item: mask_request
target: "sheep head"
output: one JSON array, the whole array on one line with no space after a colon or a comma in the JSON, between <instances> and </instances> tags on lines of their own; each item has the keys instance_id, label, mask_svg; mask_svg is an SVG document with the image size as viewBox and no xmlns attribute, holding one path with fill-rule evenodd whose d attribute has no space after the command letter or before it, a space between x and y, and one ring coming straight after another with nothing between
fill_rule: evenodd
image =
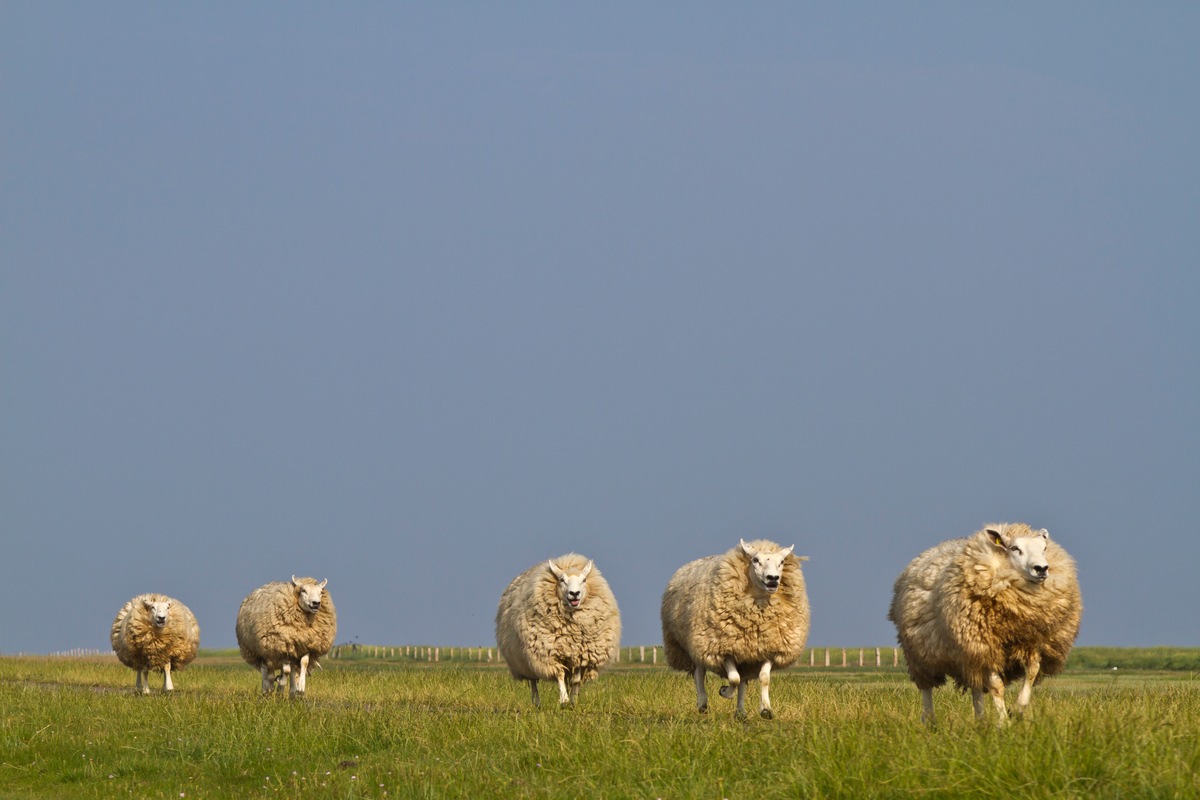
<instances>
[{"instance_id":1,"label":"sheep head","mask_svg":"<svg viewBox=\"0 0 1200 800\"><path fill-rule=\"evenodd\" d=\"M320 609L322 601L322 591L327 584L328 580L324 580L319 583L301 582L293 574L291 582L296 593L297 603L301 610L308 614L316 614Z\"/></svg>"},{"instance_id":2,"label":"sheep head","mask_svg":"<svg viewBox=\"0 0 1200 800\"><path fill-rule=\"evenodd\" d=\"M740 545L742 551L748 558L750 562L749 574L752 584L757 588L769 594L776 592L780 587L784 562L794 549L794 545L778 550L770 550L751 547L741 538Z\"/></svg>"},{"instance_id":3,"label":"sheep head","mask_svg":"<svg viewBox=\"0 0 1200 800\"><path fill-rule=\"evenodd\" d=\"M1048 531L1044 528L1039 531L1033 532L1021 526L1014 530L1006 525L986 528L986 534L991 545L1004 553L1010 566L1029 581L1036 584L1042 584L1048 577L1049 567L1046 555L1048 539ZM1026 536L1014 535L1027 531L1031 534Z\"/></svg>"},{"instance_id":4,"label":"sheep head","mask_svg":"<svg viewBox=\"0 0 1200 800\"><path fill-rule=\"evenodd\" d=\"M571 610L579 608L587 597L587 590L586 579L593 567L593 563L590 559L585 566L577 572L569 572L558 567L551 559L546 564L557 580L559 597L563 604Z\"/></svg>"},{"instance_id":5,"label":"sheep head","mask_svg":"<svg viewBox=\"0 0 1200 800\"><path fill-rule=\"evenodd\" d=\"M165 627L169 619L169 612L171 604L170 600L162 600L154 601L149 598L145 598L142 602L154 627L161 629Z\"/></svg>"}]
</instances>

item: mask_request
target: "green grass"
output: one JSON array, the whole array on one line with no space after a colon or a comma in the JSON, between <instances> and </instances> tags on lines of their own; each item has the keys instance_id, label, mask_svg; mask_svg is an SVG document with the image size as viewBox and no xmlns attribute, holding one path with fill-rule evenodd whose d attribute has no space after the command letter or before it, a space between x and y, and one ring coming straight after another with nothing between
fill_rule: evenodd
<instances>
[{"instance_id":1,"label":"green grass","mask_svg":"<svg viewBox=\"0 0 1200 800\"><path fill-rule=\"evenodd\" d=\"M583 689L577 710L557 709L553 687L544 686L542 709L530 706L528 690L497 666L361 660L331 661L310 680L307 699L258 696L258 675L229 653L207 653L176 677L175 695L133 696L133 673L110 659L0 657L0 797L92 798L323 797L532 797L759 798L830 797L1183 798L1200 796L1200 676L1186 672L1073 669L1037 688L1032 719L1000 730L973 722L969 700L948 688L934 693L941 725L931 732L920 725L918 693L898 670L799 667L773 676L772 697L777 719L737 721L710 681L712 712L696 715L691 678L659 667L626 666L609 671ZM757 706L757 685L752 683L748 699Z\"/></svg>"}]
</instances>

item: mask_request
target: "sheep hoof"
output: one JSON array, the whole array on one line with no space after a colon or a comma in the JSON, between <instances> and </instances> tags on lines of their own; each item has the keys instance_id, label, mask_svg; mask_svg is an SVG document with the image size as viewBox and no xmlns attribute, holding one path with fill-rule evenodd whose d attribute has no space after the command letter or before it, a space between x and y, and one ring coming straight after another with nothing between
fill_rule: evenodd
<instances>
[{"instance_id":1,"label":"sheep hoof","mask_svg":"<svg viewBox=\"0 0 1200 800\"><path fill-rule=\"evenodd\" d=\"M708 704L700 705L697 709L699 714L704 715L708 714Z\"/></svg>"},{"instance_id":2,"label":"sheep hoof","mask_svg":"<svg viewBox=\"0 0 1200 800\"><path fill-rule=\"evenodd\" d=\"M760 717L763 719L769 720L773 719L773 713L771 709L765 708L760 711Z\"/></svg>"},{"instance_id":3,"label":"sheep hoof","mask_svg":"<svg viewBox=\"0 0 1200 800\"><path fill-rule=\"evenodd\" d=\"M726 699L731 699L734 697L735 691L733 687L729 685L723 685L719 690L720 696Z\"/></svg>"},{"instance_id":4,"label":"sheep hoof","mask_svg":"<svg viewBox=\"0 0 1200 800\"><path fill-rule=\"evenodd\" d=\"M735 711L734 716L736 720L743 721L747 720L747 716L746 711L743 710L739 711Z\"/></svg>"}]
</instances>

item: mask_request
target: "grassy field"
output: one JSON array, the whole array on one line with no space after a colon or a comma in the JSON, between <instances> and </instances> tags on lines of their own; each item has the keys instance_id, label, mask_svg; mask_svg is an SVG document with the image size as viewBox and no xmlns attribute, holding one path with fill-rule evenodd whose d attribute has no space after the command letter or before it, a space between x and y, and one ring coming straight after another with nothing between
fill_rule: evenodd
<instances>
[{"instance_id":1,"label":"grassy field","mask_svg":"<svg viewBox=\"0 0 1200 800\"><path fill-rule=\"evenodd\" d=\"M585 686L576 710L530 706L528 690L496 665L430 664L362 658L331 661L310 680L307 699L258 696L258 675L230 653L206 653L177 678L175 695L133 696L133 673L109 658L0 657L0 798L420 797L779 798L813 797L1200 798L1200 673L1101 668L1073 669L1039 687L1034 697L1034 718L1000 730L973 722L968 699L947 688L935 693L941 726L932 732L919 725L919 695L900 670L799 667L773 676L774 720L737 720L710 680L713 710L704 718L695 713L691 679L660 667L624 666ZM748 694L757 706L757 684Z\"/></svg>"}]
</instances>

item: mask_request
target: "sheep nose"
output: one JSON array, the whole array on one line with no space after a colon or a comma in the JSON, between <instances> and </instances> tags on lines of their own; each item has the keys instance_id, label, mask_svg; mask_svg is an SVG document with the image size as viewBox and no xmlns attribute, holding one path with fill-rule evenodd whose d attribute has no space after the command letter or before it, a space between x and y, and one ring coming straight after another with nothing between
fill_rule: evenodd
<instances>
[{"instance_id":1,"label":"sheep nose","mask_svg":"<svg viewBox=\"0 0 1200 800\"><path fill-rule=\"evenodd\" d=\"M1034 565L1032 569L1035 575L1039 577L1045 577L1048 572L1048 565Z\"/></svg>"}]
</instances>

